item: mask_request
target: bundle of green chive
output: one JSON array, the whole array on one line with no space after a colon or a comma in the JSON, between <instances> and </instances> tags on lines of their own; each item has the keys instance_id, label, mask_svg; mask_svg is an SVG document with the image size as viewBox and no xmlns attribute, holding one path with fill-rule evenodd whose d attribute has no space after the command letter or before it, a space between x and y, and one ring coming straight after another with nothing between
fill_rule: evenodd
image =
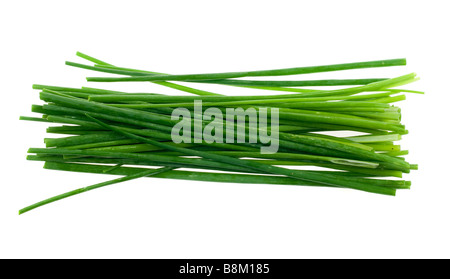
<instances>
[{"instance_id":1,"label":"bundle of green chive","mask_svg":"<svg viewBox=\"0 0 450 279\"><path fill-rule=\"evenodd\" d=\"M295 75L368 68L406 65L406 59L399 59L258 71L199 74L173 75L115 66L82 53L76 55L91 62L93 66L69 62L66 65L94 71L117 74L122 77L87 77L90 82L150 82L182 91L183 95L172 96L153 93L131 93L86 87L76 88L41 85L33 85L34 89L41 90L40 98L45 104L32 106L32 112L43 114L41 118L21 116L22 120L40 121L56 124L47 128L48 133L62 134L61 138L45 138L46 148L29 148L27 160L44 161L45 169L79 172L118 175L122 177L52 197L19 210L19 214L58 200L107 185L143 177L219 182L340 187L387 195L395 195L397 189L410 189L410 181L401 180L402 174L417 169L417 165L408 163L403 156L409 154L394 143L408 132L400 122L401 114L400 108L391 104L405 99L404 93L420 93L424 92L397 88L417 80L415 73L392 78L315 80L292 80L288 81L239 79L249 77ZM201 100L204 108L251 107L279 108L279 151L274 154L262 154L257 143L185 143L175 144L171 139L171 129L176 122L170 119L173 108L192 108L195 100ZM172 81L180 82L217 84L283 92L277 95L227 96L178 84ZM338 131L355 132L355 135L345 137L332 134ZM330 86L320 90L305 88L313 86ZM341 86L337 90L331 86Z\"/></svg>"}]
</instances>

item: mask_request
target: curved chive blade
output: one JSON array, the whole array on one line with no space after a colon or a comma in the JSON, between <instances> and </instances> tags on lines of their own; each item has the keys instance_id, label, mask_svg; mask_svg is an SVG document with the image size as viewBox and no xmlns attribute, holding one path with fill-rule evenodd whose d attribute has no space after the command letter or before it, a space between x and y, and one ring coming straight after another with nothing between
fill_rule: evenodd
<instances>
[{"instance_id":1,"label":"curved chive blade","mask_svg":"<svg viewBox=\"0 0 450 279\"><path fill-rule=\"evenodd\" d=\"M406 59L392 59L390 60L383 60L351 63L328 65L318 66L300 67L268 70L237 72L216 73L198 74L172 75L151 75L136 77L110 78L87 78L88 81L106 82L107 81L111 82L118 81L185 81L208 80L235 78L255 76L274 76L291 75L315 73L336 71L356 69L381 67L398 66L406 65Z\"/></svg>"},{"instance_id":2,"label":"curved chive blade","mask_svg":"<svg viewBox=\"0 0 450 279\"><path fill-rule=\"evenodd\" d=\"M81 64L72 62L66 61L66 65L97 71L110 73L127 75L134 76L153 74L160 74L153 72L143 71L132 69L128 69L116 67L110 64L95 58L87 55L77 51L77 56L98 64L96 67ZM152 83L157 84L178 90L201 96L212 95L221 95L219 94L203 90L193 88L169 82L163 81L156 81Z\"/></svg>"},{"instance_id":3,"label":"curved chive blade","mask_svg":"<svg viewBox=\"0 0 450 279\"><path fill-rule=\"evenodd\" d=\"M143 177L157 174L168 171L175 168L169 167L163 167L163 168L147 170L137 173L128 175L124 177L119 178L103 182L89 186L77 189L55 196L41 201L31 205L23 208L19 210L19 215L39 207L59 200L72 196L89 191L102 187L127 181Z\"/></svg>"}]
</instances>

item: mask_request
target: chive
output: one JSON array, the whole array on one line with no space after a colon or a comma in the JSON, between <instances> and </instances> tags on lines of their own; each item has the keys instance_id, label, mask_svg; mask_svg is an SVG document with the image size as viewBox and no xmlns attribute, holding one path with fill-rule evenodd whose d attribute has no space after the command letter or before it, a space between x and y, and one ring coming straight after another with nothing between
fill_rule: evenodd
<instances>
[{"instance_id":1,"label":"chive","mask_svg":"<svg viewBox=\"0 0 450 279\"><path fill-rule=\"evenodd\" d=\"M344 95L351 95L359 93L372 91L383 90L387 88L394 87L414 82L416 77L416 73L411 73L405 75L385 80L368 84L367 85L359 86L348 88L333 90L321 91L319 92L303 93L303 97L309 96L313 97L314 96L321 96Z\"/></svg>"},{"instance_id":2,"label":"chive","mask_svg":"<svg viewBox=\"0 0 450 279\"><path fill-rule=\"evenodd\" d=\"M93 94L97 95L104 94L129 94L126 92L120 91L106 90L107 89L90 88L86 87L82 88L75 88L69 87L53 86L49 85L33 84L32 88L34 89L41 90L45 89L50 90L67 92L82 93Z\"/></svg>"},{"instance_id":3,"label":"chive","mask_svg":"<svg viewBox=\"0 0 450 279\"><path fill-rule=\"evenodd\" d=\"M390 151L383 153L390 156L402 156L410 154L408 150L396 150L394 151ZM413 169L414 168L410 165L411 167L409 168Z\"/></svg>"},{"instance_id":4,"label":"chive","mask_svg":"<svg viewBox=\"0 0 450 279\"><path fill-rule=\"evenodd\" d=\"M347 139L349 139L352 141L362 143L362 142L367 143L381 142L390 141L396 141L401 139L401 135L397 134L389 134L387 135L377 135L365 136L361 136L347 137Z\"/></svg>"},{"instance_id":5,"label":"chive","mask_svg":"<svg viewBox=\"0 0 450 279\"><path fill-rule=\"evenodd\" d=\"M236 87L253 89L266 90L274 91L289 92L301 93L318 92L322 90L310 89L301 88L281 87L261 86L238 86Z\"/></svg>"},{"instance_id":6,"label":"chive","mask_svg":"<svg viewBox=\"0 0 450 279\"><path fill-rule=\"evenodd\" d=\"M62 123L69 124L79 125L84 127L96 129L100 128L100 126L95 124L91 122L73 118L69 117L65 117L59 116L50 115L45 118L50 122Z\"/></svg>"},{"instance_id":7,"label":"chive","mask_svg":"<svg viewBox=\"0 0 450 279\"><path fill-rule=\"evenodd\" d=\"M116 152L146 152L150 151L161 150L161 148L148 144L137 144L115 145L111 145L111 142L107 142L108 145L104 146L91 146L86 149L93 150L107 151ZM190 144L176 144L172 142L165 142L170 145L175 145L183 147L191 147L194 145ZM81 149L78 147L69 147L72 149ZM128 139L128 141L138 142L136 140L132 140ZM106 142L102 142L103 145ZM113 144L117 143L118 142L114 142Z\"/></svg>"},{"instance_id":8,"label":"chive","mask_svg":"<svg viewBox=\"0 0 450 279\"><path fill-rule=\"evenodd\" d=\"M82 53L78 51L76 53L77 56L89 61L90 61L96 64L103 65L112 65L106 62L93 57L86 54Z\"/></svg>"},{"instance_id":9,"label":"chive","mask_svg":"<svg viewBox=\"0 0 450 279\"><path fill-rule=\"evenodd\" d=\"M44 205L75 195L102 187L123 182L130 180L135 179L168 171L174 169L169 167L166 167L158 169L154 170L154 169L142 171L138 173L132 174L119 178L99 183L89 186L77 189L55 196L41 201L23 208L19 210L19 215Z\"/></svg>"},{"instance_id":10,"label":"chive","mask_svg":"<svg viewBox=\"0 0 450 279\"><path fill-rule=\"evenodd\" d=\"M354 96L342 96L338 95L326 97L305 97L301 94L275 95L255 96L250 95L242 96L175 96L159 95L140 93L142 94L110 95L94 95L90 96L89 100L92 101L108 103L112 102L131 101L157 102L168 103L191 102L195 100L201 100L207 102L225 102L247 100L254 100L255 103L259 103L264 100L271 99L276 99L280 102L304 102L327 101L344 100L367 99L389 96L396 93L388 92L383 92L381 93L369 94Z\"/></svg>"},{"instance_id":11,"label":"chive","mask_svg":"<svg viewBox=\"0 0 450 279\"><path fill-rule=\"evenodd\" d=\"M129 77L117 78L89 78L86 80L101 82L107 81L111 82L118 81L182 81L205 80L209 80L235 78L253 76L271 76L292 75L314 73L336 71L355 69L380 67L397 66L406 65L406 59L393 59L389 60L385 60L364 62L349 63L331 65L304 67L300 67L280 69L255 71L235 72L222 73L200 74L174 75L153 75Z\"/></svg>"},{"instance_id":12,"label":"chive","mask_svg":"<svg viewBox=\"0 0 450 279\"><path fill-rule=\"evenodd\" d=\"M25 116L21 116L20 115L19 120L31 121L42 122L52 122L44 118L29 117Z\"/></svg>"},{"instance_id":13,"label":"chive","mask_svg":"<svg viewBox=\"0 0 450 279\"><path fill-rule=\"evenodd\" d=\"M49 138L43 139L47 147L61 147L74 145L87 144L92 144L92 143L108 141L125 139L125 136L118 135L109 131L100 132L93 134L89 134L85 135L75 136L60 138Z\"/></svg>"},{"instance_id":14,"label":"chive","mask_svg":"<svg viewBox=\"0 0 450 279\"><path fill-rule=\"evenodd\" d=\"M129 94L121 96L112 95L96 96L92 96L88 99L91 101L101 102L106 103L104 102L136 101L155 102L170 103L187 102L191 103L195 100L199 100L211 102L233 101L248 100L253 100L256 102L266 99L280 99L280 97L286 98L290 98L301 97L301 95L297 94L270 96L204 96L171 96L163 95L135 94Z\"/></svg>"},{"instance_id":15,"label":"chive","mask_svg":"<svg viewBox=\"0 0 450 279\"><path fill-rule=\"evenodd\" d=\"M397 122L399 122L401 119L401 114L397 112L351 112L350 111L351 115L360 116L368 118L373 118L379 120L393 120Z\"/></svg>"},{"instance_id":16,"label":"chive","mask_svg":"<svg viewBox=\"0 0 450 279\"><path fill-rule=\"evenodd\" d=\"M285 159L302 160L323 161L330 162L338 164L363 167L370 168L376 168L380 164L372 162L355 160L323 156L302 154L284 153L266 154L262 154L258 152L245 152L239 151L241 152L231 151L210 151L211 153L218 154L223 154L229 156L260 158L273 159Z\"/></svg>"},{"instance_id":17,"label":"chive","mask_svg":"<svg viewBox=\"0 0 450 279\"><path fill-rule=\"evenodd\" d=\"M66 65L87 69L97 71L113 73L113 72L119 74L119 73L132 76L140 75L143 71L136 70L132 69L120 69L117 67L115 67L110 64L87 55L77 51L77 56L100 65L94 67L77 63L70 62L66 62ZM156 81L152 83L157 84L178 90L202 96L207 95L219 95L219 94L203 90L201 90L181 85L165 81ZM144 71L146 75L153 72L147 72ZM109 70L107 66L112 67ZM103 66L99 68L98 66Z\"/></svg>"},{"instance_id":18,"label":"chive","mask_svg":"<svg viewBox=\"0 0 450 279\"><path fill-rule=\"evenodd\" d=\"M347 107L358 106L384 108L388 108L390 105L382 103L364 102L353 102L350 101L346 102L295 102L295 108L326 108ZM149 108L172 107L194 107L195 103L191 102L192 103L175 103L153 104L144 103L142 104L109 104L117 107L134 108ZM202 107L221 107L225 106L230 107L248 105L255 104L255 100L244 100L246 101L218 102L208 102L202 103ZM257 101L258 105L266 104L271 105L274 107L278 107L277 103L288 101L292 101L292 99L267 99L265 100Z\"/></svg>"},{"instance_id":19,"label":"chive","mask_svg":"<svg viewBox=\"0 0 450 279\"><path fill-rule=\"evenodd\" d=\"M381 98L373 100L372 101L372 102L383 103L391 103L405 100L406 98L406 96L404 95L397 95L399 96L389 97Z\"/></svg>"},{"instance_id":20,"label":"chive","mask_svg":"<svg viewBox=\"0 0 450 279\"><path fill-rule=\"evenodd\" d=\"M154 175L153 177L162 178L176 179L200 181L238 183L261 184L290 185L300 185L309 186L314 183L291 178L278 176L260 175L238 174L233 173L203 172L174 170ZM143 168L129 167L121 167L107 172L103 172L110 166L95 165L72 163L51 162L47 161L44 165L45 170L46 169L77 172L98 173L116 175L128 175L140 172ZM321 184L311 185L313 186L319 186Z\"/></svg>"},{"instance_id":21,"label":"chive","mask_svg":"<svg viewBox=\"0 0 450 279\"><path fill-rule=\"evenodd\" d=\"M333 86L356 85L364 85L375 82L386 80L386 78L376 78L374 79L359 79L321 80L284 81L277 81L255 80L237 80L229 79L221 80L217 80L195 81L197 82L206 83L227 85L242 86L255 86L278 87L290 87L313 86Z\"/></svg>"},{"instance_id":22,"label":"chive","mask_svg":"<svg viewBox=\"0 0 450 279\"><path fill-rule=\"evenodd\" d=\"M75 149L89 149L106 147L120 145L129 145L133 144L137 142L136 140L124 139L120 140L106 141L92 143L92 142L86 144L72 145L66 147L66 148Z\"/></svg>"},{"instance_id":23,"label":"chive","mask_svg":"<svg viewBox=\"0 0 450 279\"><path fill-rule=\"evenodd\" d=\"M365 145L372 147L375 151L399 151L400 149L400 145L386 144L374 143L376 144L374 144L369 143Z\"/></svg>"},{"instance_id":24,"label":"chive","mask_svg":"<svg viewBox=\"0 0 450 279\"><path fill-rule=\"evenodd\" d=\"M100 132L103 130L99 130L94 128L88 128L81 126L63 125L61 126L52 126L48 127L46 131L49 133L61 133L80 132Z\"/></svg>"}]
</instances>

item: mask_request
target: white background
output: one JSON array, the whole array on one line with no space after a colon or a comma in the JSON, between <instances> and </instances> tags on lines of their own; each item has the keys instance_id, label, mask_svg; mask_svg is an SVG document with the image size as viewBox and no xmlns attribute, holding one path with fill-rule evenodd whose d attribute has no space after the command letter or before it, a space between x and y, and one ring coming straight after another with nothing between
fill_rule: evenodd
<instances>
[{"instance_id":1,"label":"white background","mask_svg":"<svg viewBox=\"0 0 450 279\"><path fill-rule=\"evenodd\" d=\"M0 5L2 101L0 217L0 258L448 258L450 254L448 134L449 107L449 7L445 1L125 1L2 1ZM403 148L410 150L409 161L421 165L419 170L406 177L414 182L411 191L399 191L396 198L343 189L262 185L242 185L150 179L142 179L104 188L58 202L19 216L18 209L42 199L70 190L109 179L109 176L60 172L41 169L42 163L25 161L27 147L43 147L46 123L18 121L19 115L31 115L31 104L40 103L37 91L30 89L33 83L80 87L85 86L177 94L174 90L147 83L106 84L86 84L84 77L104 75L65 66L64 60L83 62L75 56L75 51L83 51L113 64L169 73L215 72L279 68L407 57L409 66L386 69L364 70L362 76L383 77L416 72L422 79L408 88L427 91L425 95L408 95L407 100L399 104L403 110L403 120L410 132L401 142ZM236 88L203 87L221 93L235 94ZM355 76L359 73L347 72L341 76Z\"/></svg>"}]
</instances>

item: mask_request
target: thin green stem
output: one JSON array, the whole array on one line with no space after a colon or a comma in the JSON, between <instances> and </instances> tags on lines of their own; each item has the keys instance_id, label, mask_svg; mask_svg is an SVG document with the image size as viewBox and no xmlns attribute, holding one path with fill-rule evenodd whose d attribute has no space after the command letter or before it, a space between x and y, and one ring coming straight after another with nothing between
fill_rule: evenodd
<instances>
[{"instance_id":1,"label":"thin green stem","mask_svg":"<svg viewBox=\"0 0 450 279\"><path fill-rule=\"evenodd\" d=\"M127 75L131 76L148 75L149 73L156 74L152 72L144 72L139 70L129 69L120 69L110 64L87 55L77 51L77 56L78 56L87 60L98 64L99 66L95 67L71 62L66 62L67 65L86 69L90 70L110 73ZM155 81L153 83L171 88L182 91L201 96L206 95L221 95L216 93L211 92L181 85L165 81Z\"/></svg>"},{"instance_id":2,"label":"thin green stem","mask_svg":"<svg viewBox=\"0 0 450 279\"><path fill-rule=\"evenodd\" d=\"M196 82L214 84L230 85L237 86L254 86L277 87L291 87L314 86L337 86L360 85L364 85L375 82L386 80L386 78L374 78L370 79L341 79L319 80L278 80L274 81L270 80L239 80L229 79L217 80L195 81Z\"/></svg>"},{"instance_id":3,"label":"thin green stem","mask_svg":"<svg viewBox=\"0 0 450 279\"><path fill-rule=\"evenodd\" d=\"M271 76L292 75L314 73L336 71L355 69L381 67L406 65L406 59L393 59L391 60L386 60L363 62L350 63L319 66L301 67L256 71L235 72L219 73L198 74L176 75L153 75L132 77L114 78L88 78L88 81L107 81L111 82L118 81L185 81L210 80L256 76Z\"/></svg>"},{"instance_id":4,"label":"thin green stem","mask_svg":"<svg viewBox=\"0 0 450 279\"><path fill-rule=\"evenodd\" d=\"M89 186L70 191L41 201L33 204L29 206L23 208L19 210L19 215L39 207L59 200L72 196L89 191L102 187L139 178L156 174L168 171L174 169L170 167L164 167L162 168L142 171L138 173L127 175L127 176L99 183Z\"/></svg>"}]
</instances>

